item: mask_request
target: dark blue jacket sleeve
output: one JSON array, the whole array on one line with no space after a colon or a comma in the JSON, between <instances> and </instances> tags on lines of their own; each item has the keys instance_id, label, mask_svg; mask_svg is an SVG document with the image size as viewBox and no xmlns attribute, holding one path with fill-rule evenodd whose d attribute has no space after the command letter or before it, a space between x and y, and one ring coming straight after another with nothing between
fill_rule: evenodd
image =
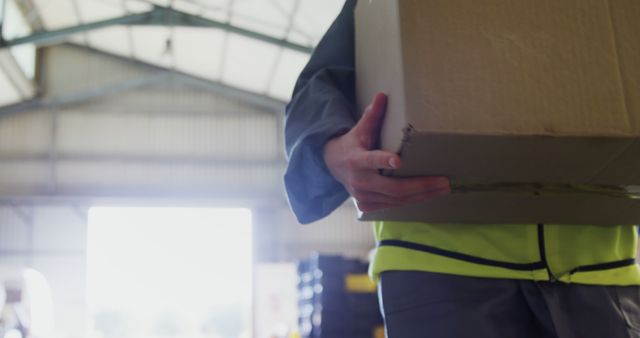
<instances>
[{"instance_id":1,"label":"dark blue jacket sleeve","mask_svg":"<svg viewBox=\"0 0 640 338\"><path fill-rule=\"evenodd\" d=\"M355 125L357 119L355 115L354 16L355 0L347 0L341 12L318 45L296 83L291 102L286 106L285 127L285 142L288 159L288 165L284 178L285 186L291 207L300 223L309 223L326 216L343 203L349 196L343 185L333 178L323 160L324 145L329 139L347 132Z\"/></svg>"}]
</instances>

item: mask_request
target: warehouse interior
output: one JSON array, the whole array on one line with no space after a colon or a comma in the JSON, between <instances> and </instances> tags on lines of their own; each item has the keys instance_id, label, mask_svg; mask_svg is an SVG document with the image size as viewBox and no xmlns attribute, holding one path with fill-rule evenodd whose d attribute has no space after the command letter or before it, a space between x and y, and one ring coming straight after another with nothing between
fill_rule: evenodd
<instances>
[{"instance_id":1,"label":"warehouse interior","mask_svg":"<svg viewBox=\"0 0 640 338\"><path fill-rule=\"evenodd\" d=\"M301 262L326 259L366 259L374 246L371 225L356 220L356 209L348 203L330 217L311 225L299 226L288 206L281 180L286 163L283 147L282 123L285 106L297 78L313 49L341 8L342 0L0 0L0 285L4 284L1 338L28 337L78 338L85 337L248 337L273 338L305 336L300 318Z\"/></svg>"}]
</instances>

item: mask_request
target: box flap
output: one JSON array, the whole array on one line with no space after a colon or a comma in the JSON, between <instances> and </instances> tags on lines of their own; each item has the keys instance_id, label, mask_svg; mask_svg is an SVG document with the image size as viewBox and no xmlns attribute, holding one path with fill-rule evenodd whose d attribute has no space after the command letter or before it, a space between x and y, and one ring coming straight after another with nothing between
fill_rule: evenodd
<instances>
[{"instance_id":1,"label":"box flap","mask_svg":"<svg viewBox=\"0 0 640 338\"><path fill-rule=\"evenodd\" d=\"M388 95L387 112L381 133L385 149L392 151L399 151L402 135L402 130L407 122L404 114L406 110L405 99L404 76L402 62L403 55L401 43L398 6L398 2L385 0L374 0L370 1L359 1L356 10L356 28L355 32L356 50L357 97L359 113L362 113L365 108L371 101L376 93L383 92Z\"/></svg>"}]
</instances>

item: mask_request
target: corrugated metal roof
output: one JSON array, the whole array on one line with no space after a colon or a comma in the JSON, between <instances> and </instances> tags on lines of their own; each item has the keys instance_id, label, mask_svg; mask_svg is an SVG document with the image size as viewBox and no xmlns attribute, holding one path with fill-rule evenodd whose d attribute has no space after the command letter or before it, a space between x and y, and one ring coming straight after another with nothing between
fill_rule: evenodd
<instances>
[{"instance_id":1,"label":"corrugated metal roof","mask_svg":"<svg viewBox=\"0 0 640 338\"><path fill-rule=\"evenodd\" d=\"M277 41L311 48L315 46L339 11L345 0L4 0L8 6L3 35L7 41L81 25L86 28L74 35L64 37L72 42L110 53L134 59L235 87L269 97L285 101L289 98L296 78L309 57L307 52L294 50L273 42ZM134 14L152 11L158 6L194 16L190 20L202 18L215 22L219 27L191 27L166 19L156 19L152 25L109 25L98 29L90 24ZM29 75L33 74L34 45L24 45L22 40L19 52L13 53ZM20 100L10 89L11 83L0 75L0 106ZM44 26L44 31L31 32L29 27ZM22 8L22 18L16 18L17 7ZM266 41L259 36L271 37L274 41ZM33 4L31 10L26 4Z\"/></svg>"}]
</instances>

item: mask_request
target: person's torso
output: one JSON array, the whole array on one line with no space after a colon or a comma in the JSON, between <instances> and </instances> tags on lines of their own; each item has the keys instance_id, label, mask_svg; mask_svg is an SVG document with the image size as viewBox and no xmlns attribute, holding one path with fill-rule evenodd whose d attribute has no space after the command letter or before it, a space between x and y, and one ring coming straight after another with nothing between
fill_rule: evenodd
<instances>
[{"instance_id":1,"label":"person's torso","mask_svg":"<svg viewBox=\"0 0 640 338\"><path fill-rule=\"evenodd\" d=\"M494 225L438 224L387 222L376 222L375 233L378 245L370 269L375 278L381 271L396 270L417 270L478 277L526 279L544 281L559 281L567 283L610 285L640 285L640 270L635 262L637 239L637 226L544 225Z\"/></svg>"}]
</instances>

